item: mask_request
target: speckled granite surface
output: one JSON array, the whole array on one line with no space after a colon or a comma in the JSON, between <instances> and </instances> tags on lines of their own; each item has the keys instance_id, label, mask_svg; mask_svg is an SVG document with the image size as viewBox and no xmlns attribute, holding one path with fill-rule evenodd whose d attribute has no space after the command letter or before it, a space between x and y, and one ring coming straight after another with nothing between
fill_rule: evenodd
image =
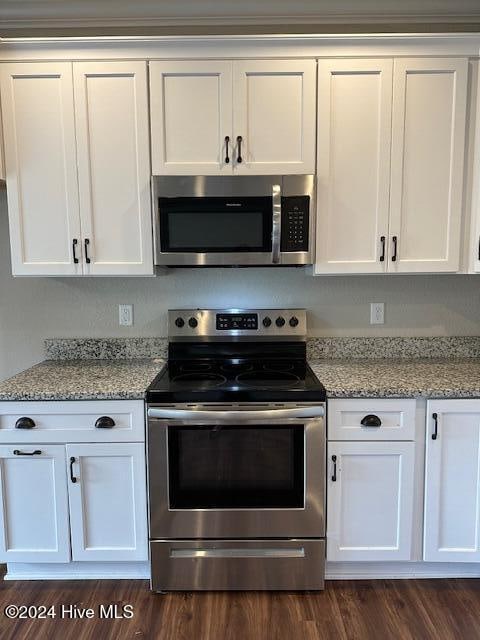
<instances>
[{"instance_id":1,"label":"speckled granite surface","mask_svg":"<svg viewBox=\"0 0 480 640\"><path fill-rule=\"evenodd\" d=\"M310 364L318 377L327 389L328 398L355 398L366 397L393 398L398 397L457 398L480 398L480 359L462 359L360 360L311 360Z\"/></svg>"},{"instance_id":2,"label":"speckled granite surface","mask_svg":"<svg viewBox=\"0 0 480 640\"><path fill-rule=\"evenodd\" d=\"M143 399L147 388L164 365L164 361L148 359L144 360L87 360L45 361L11 378L0 384L0 400L21 401L64 400L88 400Z\"/></svg>"},{"instance_id":3,"label":"speckled granite surface","mask_svg":"<svg viewBox=\"0 0 480 640\"><path fill-rule=\"evenodd\" d=\"M101 360L126 359L164 358L167 354L168 338L56 338L45 340L46 359L52 360L103 359Z\"/></svg>"}]
</instances>

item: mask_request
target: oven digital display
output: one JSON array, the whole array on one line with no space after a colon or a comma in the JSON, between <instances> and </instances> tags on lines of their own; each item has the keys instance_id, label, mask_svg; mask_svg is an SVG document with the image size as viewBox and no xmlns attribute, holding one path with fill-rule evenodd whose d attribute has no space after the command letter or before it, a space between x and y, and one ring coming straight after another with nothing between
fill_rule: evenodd
<instances>
[{"instance_id":1,"label":"oven digital display","mask_svg":"<svg viewBox=\"0 0 480 640\"><path fill-rule=\"evenodd\" d=\"M244 313L242 314L216 314L216 330L258 330L258 314L252 313Z\"/></svg>"}]
</instances>

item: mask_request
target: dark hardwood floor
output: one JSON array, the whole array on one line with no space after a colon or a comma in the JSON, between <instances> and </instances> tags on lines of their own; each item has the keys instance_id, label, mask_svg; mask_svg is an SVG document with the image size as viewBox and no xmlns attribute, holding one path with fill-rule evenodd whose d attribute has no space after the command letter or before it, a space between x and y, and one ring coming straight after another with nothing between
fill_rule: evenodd
<instances>
[{"instance_id":1,"label":"dark hardwood floor","mask_svg":"<svg viewBox=\"0 0 480 640\"><path fill-rule=\"evenodd\" d=\"M360 581L328 581L326 591L319 593L198 593L157 595L151 594L145 581L2 582L0 586L0 640L48 639L75 640L119 640L130 639L187 640L407 640L478 640L480 636L480 579L451 579L450 580ZM10 605L55 605L57 619L37 620L9 620L5 615L5 606ZM118 612L126 604L133 605L134 616L130 619L98 619L98 605L119 604ZM61 619L61 604L95 608L95 619Z\"/></svg>"}]
</instances>

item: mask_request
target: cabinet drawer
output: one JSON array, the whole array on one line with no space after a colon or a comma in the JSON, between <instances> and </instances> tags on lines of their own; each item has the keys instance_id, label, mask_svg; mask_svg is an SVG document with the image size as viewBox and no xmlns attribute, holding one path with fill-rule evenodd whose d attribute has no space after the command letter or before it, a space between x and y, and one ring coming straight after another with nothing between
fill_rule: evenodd
<instances>
[{"instance_id":1,"label":"cabinet drawer","mask_svg":"<svg viewBox=\"0 0 480 640\"><path fill-rule=\"evenodd\" d=\"M377 399L352 399L350 400L332 400L328 402L328 418L327 423L328 439L333 441L344 440L364 441L373 440L385 441L390 440L415 440L415 411L416 401L412 399L401 400Z\"/></svg>"},{"instance_id":2,"label":"cabinet drawer","mask_svg":"<svg viewBox=\"0 0 480 640\"><path fill-rule=\"evenodd\" d=\"M143 442L145 438L145 413L143 401L81 401L59 402L0 402L0 443L29 443L42 442L46 443L101 442ZM114 426L99 426L98 420L103 417L112 418ZM103 423L108 425L109 421L104 419ZM29 419L21 421L22 417ZM18 428L23 426L28 428Z\"/></svg>"}]
</instances>

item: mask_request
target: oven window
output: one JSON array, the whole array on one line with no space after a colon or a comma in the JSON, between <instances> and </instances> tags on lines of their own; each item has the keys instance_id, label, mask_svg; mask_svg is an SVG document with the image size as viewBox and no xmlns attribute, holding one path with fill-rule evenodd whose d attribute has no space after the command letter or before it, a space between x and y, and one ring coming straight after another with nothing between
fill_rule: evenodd
<instances>
[{"instance_id":1,"label":"oven window","mask_svg":"<svg viewBox=\"0 0 480 640\"><path fill-rule=\"evenodd\" d=\"M169 474L169 491L170 509L217 508L304 508L304 430L300 425L250 426L229 426L189 426L168 428Z\"/></svg>"},{"instance_id":2,"label":"oven window","mask_svg":"<svg viewBox=\"0 0 480 640\"><path fill-rule=\"evenodd\" d=\"M243 198L237 202L220 198L159 198L161 236L161 247L164 252L255 252L271 251L272 213L272 198L258 198Z\"/></svg>"}]
</instances>

